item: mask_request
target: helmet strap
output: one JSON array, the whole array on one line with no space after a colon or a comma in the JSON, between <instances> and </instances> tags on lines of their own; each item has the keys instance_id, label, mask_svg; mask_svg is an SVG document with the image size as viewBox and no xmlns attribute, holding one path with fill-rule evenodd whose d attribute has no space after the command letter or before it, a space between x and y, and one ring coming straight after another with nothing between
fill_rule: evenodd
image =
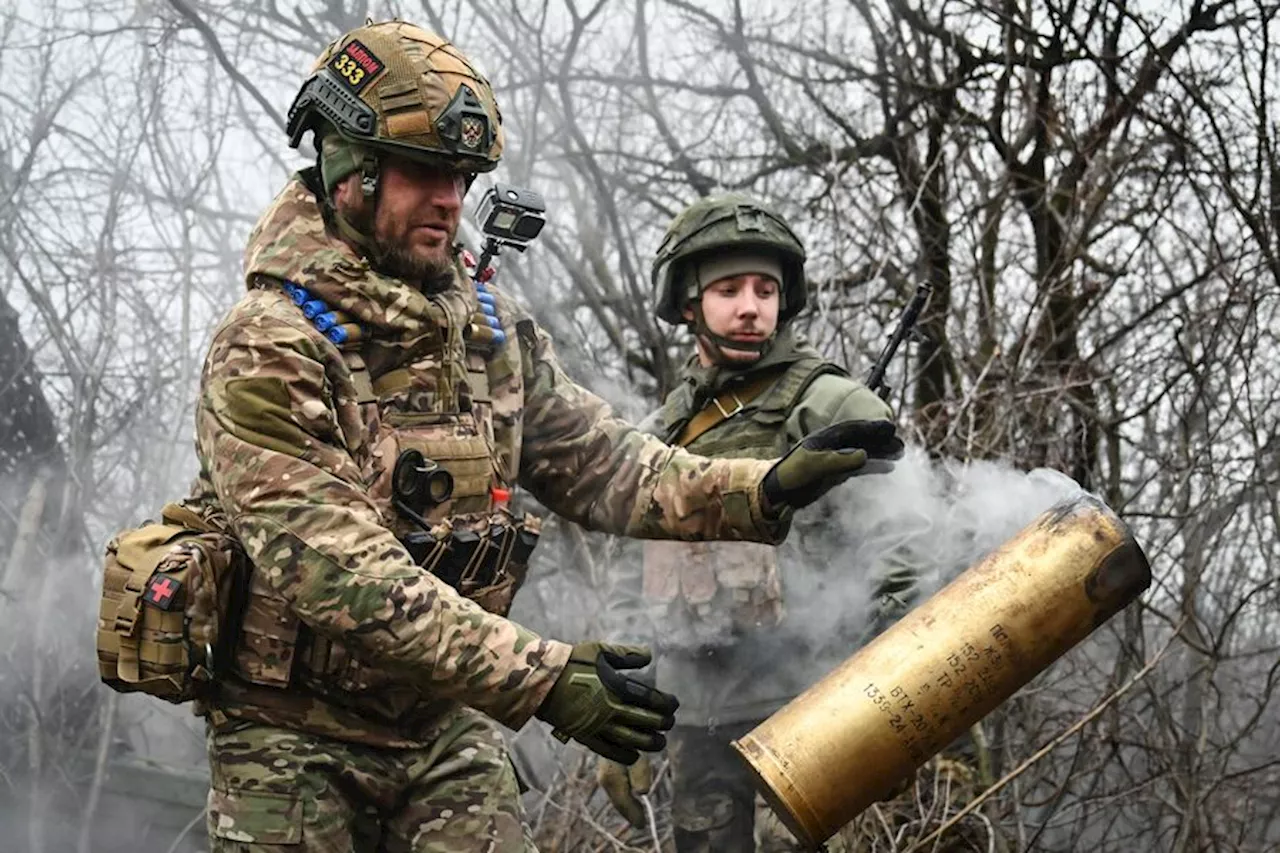
<instances>
[{"instance_id":1,"label":"helmet strap","mask_svg":"<svg viewBox=\"0 0 1280 853\"><path fill-rule=\"evenodd\" d=\"M336 229L342 238L362 250L372 265L376 268L385 260L384 254L376 242L373 234L367 234L355 226L338 208L332 196L326 196L324 205ZM378 158L373 152L358 158L358 173L360 177L360 187L364 203L372 208L371 221L376 222L377 210L380 198L380 176Z\"/></svg>"},{"instance_id":2,"label":"helmet strap","mask_svg":"<svg viewBox=\"0 0 1280 853\"><path fill-rule=\"evenodd\" d=\"M340 212L336 208L331 208L331 213L334 224L341 237L361 249L367 256L372 266L377 267L383 259L381 251L371 235L367 235L358 229Z\"/></svg>"},{"instance_id":3,"label":"helmet strap","mask_svg":"<svg viewBox=\"0 0 1280 853\"><path fill-rule=\"evenodd\" d=\"M772 346L776 338L776 332L760 342L736 341L717 334L710 330L706 322L699 299L691 302L690 307L694 317L693 330L696 338L700 340L718 366L730 369L746 369L758 362L759 358L749 362L739 362L728 359L724 350L757 354L761 359Z\"/></svg>"},{"instance_id":4,"label":"helmet strap","mask_svg":"<svg viewBox=\"0 0 1280 853\"><path fill-rule=\"evenodd\" d=\"M380 196L380 173L378 155L370 153L362 157L360 161L359 170L361 177L361 190L366 202L372 201L376 217L377 202Z\"/></svg>"}]
</instances>

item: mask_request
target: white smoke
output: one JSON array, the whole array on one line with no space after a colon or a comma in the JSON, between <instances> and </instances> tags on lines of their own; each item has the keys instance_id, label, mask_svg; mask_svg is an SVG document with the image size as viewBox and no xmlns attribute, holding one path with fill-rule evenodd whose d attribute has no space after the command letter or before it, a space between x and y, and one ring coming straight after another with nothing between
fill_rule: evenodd
<instances>
[{"instance_id":1,"label":"white smoke","mask_svg":"<svg viewBox=\"0 0 1280 853\"><path fill-rule=\"evenodd\" d=\"M771 674L798 691L816 681L875 634L1011 538L1051 506L1084 492L1074 480L1050 469L1022 472L1003 462L933 460L921 449L911 448L889 474L864 474L833 490L819 505L798 512L788 541L778 552L786 617L778 629L784 641L771 647L788 656L788 674Z\"/></svg>"},{"instance_id":2,"label":"white smoke","mask_svg":"<svg viewBox=\"0 0 1280 853\"><path fill-rule=\"evenodd\" d=\"M931 460L923 450L912 446L889 474L856 477L835 491L829 499L839 510L838 518L850 550L829 556L873 567L891 558L912 560L918 571L926 595L1008 540L1052 505L1085 492L1077 482L1058 471L1041 468L1026 472L1000 461Z\"/></svg>"}]
</instances>

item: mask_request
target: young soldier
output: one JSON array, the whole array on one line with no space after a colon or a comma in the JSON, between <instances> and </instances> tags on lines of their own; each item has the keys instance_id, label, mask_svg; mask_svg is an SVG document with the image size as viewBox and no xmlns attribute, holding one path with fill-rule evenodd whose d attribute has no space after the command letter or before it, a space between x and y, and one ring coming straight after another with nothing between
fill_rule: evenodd
<instances>
[{"instance_id":1,"label":"young soldier","mask_svg":"<svg viewBox=\"0 0 1280 853\"><path fill-rule=\"evenodd\" d=\"M677 702L623 674L649 662L645 648L545 640L503 617L523 578L538 521L511 513L508 490L519 484L556 512L589 527L631 536L779 541L793 512L863 466L870 453L892 458L899 450L891 423L851 424L810 437L780 461L706 460L666 446L614 418L603 402L566 378L545 333L509 297L470 282L454 244L464 195L476 174L496 167L504 140L491 86L455 47L431 32L394 20L360 27L336 40L320 56L288 114L292 145L313 131L320 166L294 176L260 220L248 241L247 294L217 328L204 368L196 416L200 473L187 508L235 535L253 566L239 636L217 694L204 704L212 779L207 821L213 851L525 851L533 849L521 822L516 780L494 720L516 729L534 716L603 755L625 762L663 746Z\"/></svg>"},{"instance_id":2,"label":"young soldier","mask_svg":"<svg viewBox=\"0 0 1280 853\"><path fill-rule=\"evenodd\" d=\"M824 571L852 572L854 568L824 565L812 537L804 554L784 547L780 577L776 548L758 544L647 542L644 549L643 598L660 625L659 675L665 685L674 685L683 703L670 739L675 836L677 851L796 851L795 841L755 794L748 771L729 745L846 657L867 629L860 610L843 621L857 628L828 634L827 643L814 645L812 636L833 608L834 584L824 583ZM775 458L809 433L842 421L887 421L892 413L879 397L795 336L789 324L806 306L803 246L786 222L766 206L745 196L730 195L700 200L678 215L669 227L652 266L659 319L692 328L696 349L662 406L641 427L702 457ZM644 813L634 794L646 787L647 759L629 769L605 760L599 766L600 781L619 811L640 826ZM912 582L905 576L883 582L879 594L904 593Z\"/></svg>"}]
</instances>

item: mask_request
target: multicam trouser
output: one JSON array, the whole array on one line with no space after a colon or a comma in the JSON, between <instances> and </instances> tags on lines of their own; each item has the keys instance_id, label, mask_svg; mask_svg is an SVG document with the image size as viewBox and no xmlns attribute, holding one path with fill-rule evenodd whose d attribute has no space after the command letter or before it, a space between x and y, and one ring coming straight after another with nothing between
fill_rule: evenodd
<instances>
[{"instance_id":1,"label":"multicam trouser","mask_svg":"<svg viewBox=\"0 0 1280 853\"><path fill-rule=\"evenodd\" d=\"M668 736L673 786L673 819L677 853L725 853L729 851L764 853L791 853L804 850L754 789L749 774L730 746L731 741L745 734L759 723L754 722L707 729L703 727L677 727Z\"/></svg>"},{"instance_id":2,"label":"multicam trouser","mask_svg":"<svg viewBox=\"0 0 1280 853\"><path fill-rule=\"evenodd\" d=\"M517 780L503 739L494 724L476 711L460 708L443 719L429 748L387 749L324 738L249 721L233 720L208 725L207 740L212 779L206 815L212 853L482 853L537 853L523 821Z\"/></svg>"}]
</instances>

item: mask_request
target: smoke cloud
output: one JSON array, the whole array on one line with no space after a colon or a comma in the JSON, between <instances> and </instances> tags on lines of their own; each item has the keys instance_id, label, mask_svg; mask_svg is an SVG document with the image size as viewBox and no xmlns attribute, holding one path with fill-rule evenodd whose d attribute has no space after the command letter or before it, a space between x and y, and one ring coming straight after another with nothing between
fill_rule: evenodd
<instances>
[{"instance_id":1,"label":"smoke cloud","mask_svg":"<svg viewBox=\"0 0 1280 853\"><path fill-rule=\"evenodd\" d=\"M1046 468L1023 472L1001 461L931 460L920 448L910 448L889 475L858 477L834 493L833 500L840 509L839 520L851 548L839 557L870 567L907 551L916 562L926 595L996 548L1054 504L1084 492L1081 486L1065 474Z\"/></svg>"}]
</instances>

